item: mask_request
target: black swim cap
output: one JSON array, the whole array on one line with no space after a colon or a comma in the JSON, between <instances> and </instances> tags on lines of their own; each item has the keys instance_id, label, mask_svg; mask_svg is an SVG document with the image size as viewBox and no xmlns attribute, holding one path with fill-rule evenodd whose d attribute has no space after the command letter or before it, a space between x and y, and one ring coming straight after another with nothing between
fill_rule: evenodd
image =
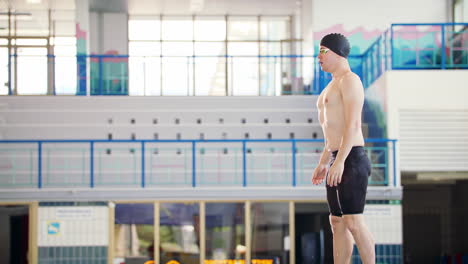
<instances>
[{"instance_id":1,"label":"black swim cap","mask_svg":"<svg viewBox=\"0 0 468 264\"><path fill-rule=\"evenodd\" d=\"M324 46L328 48L337 54L345 58L347 58L350 52L350 46L349 42L345 36L341 34L337 33L332 33L323 37L320 43L321 46Z\"/></svg>"}]
</instances>

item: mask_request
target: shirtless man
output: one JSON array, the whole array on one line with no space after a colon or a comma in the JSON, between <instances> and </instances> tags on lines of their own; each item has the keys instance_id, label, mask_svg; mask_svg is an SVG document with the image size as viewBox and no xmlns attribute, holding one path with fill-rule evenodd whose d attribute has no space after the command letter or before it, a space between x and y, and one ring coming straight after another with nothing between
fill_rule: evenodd
<instances>
[{"instance_id":1,"label":"shirtless man","mask_svg":"<svg viewBox=\"0 0 468 264\"><path fill-rule=\"evenodd\" d=\"M334 33L326 36L321 40L318 59L323 70L332 74L332 80L319 96L317 104L319 111L319 119L325 136L325 146L320 158L319 164L313 173L312 180L313 184L320 184L326 177L327 200L330 212L330 222L333 234L333 247L334 263L339 264L350 263L353 247L353 239L357 245L363 264L375 264L375 244L372 236L364 221L363 214L368 181L371 167L370 162L363 147L364 141L361 126L361 116L364 100L364 90L359 77L351 71L347 60L350 50L349 42L343 35Z\"/></svg>"}]
</instances>

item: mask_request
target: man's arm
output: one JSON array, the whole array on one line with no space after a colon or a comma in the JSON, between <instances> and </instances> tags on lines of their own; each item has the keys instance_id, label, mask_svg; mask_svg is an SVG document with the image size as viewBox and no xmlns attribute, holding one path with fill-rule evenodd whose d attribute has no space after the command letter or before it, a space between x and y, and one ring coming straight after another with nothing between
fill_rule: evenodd
<instances>
[{"instance_id":1,"label":"man's arm","mask_svg":"<svg viewBox=\"0 0 468 264\"><path fill-rule=\"evenodd\" d=\"M329 152L325 141L325 145L321 154L319 162L319 165L327 165L329 163L330 157L330 152Z\"/></svg>"},{"instance_id":2,"label":"man's arm","mask_svg":"<svg viewBox=\"0 0 468 264\"><path fill-rule=\"evenodd\" d=\"M361 134L361 118L364 99L364 90L359 77L354 74L349 74L344 77L340 86L340 92L341 92L344 109L344 113L345 125L341 144L335 162L344 162L350 151L353 146L353 141L360 132Z\"/></svg>"}]
</instances>

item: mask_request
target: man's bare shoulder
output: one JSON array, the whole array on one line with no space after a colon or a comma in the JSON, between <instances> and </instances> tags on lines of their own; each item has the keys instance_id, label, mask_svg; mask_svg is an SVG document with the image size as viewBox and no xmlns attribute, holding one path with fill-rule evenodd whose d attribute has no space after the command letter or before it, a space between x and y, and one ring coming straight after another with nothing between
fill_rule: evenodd
<instances>
[{"instance_id":1,"label":"man's bare shoulder","mask_svg":"<svg viewBox=\"0 0 468 264\"><path fill-rule=\"evenodd\" d=\"M350 72L348 73L343 76L342 82L361 82L361 80L359 76L353 72Z\"/></svg>"},{"instance_id":2,"label":"man's bare shoulder","mask_svg":"<svg viewBox=\"0 0 468 264\"><path fill-rule=\"evenodd\" d=\"M360 77L356 74L352 72L349 72L342 77L340 88L350 89L348 88L350 87L358 88L362 88L362 83Z\"/></svg>"}]
</instances>

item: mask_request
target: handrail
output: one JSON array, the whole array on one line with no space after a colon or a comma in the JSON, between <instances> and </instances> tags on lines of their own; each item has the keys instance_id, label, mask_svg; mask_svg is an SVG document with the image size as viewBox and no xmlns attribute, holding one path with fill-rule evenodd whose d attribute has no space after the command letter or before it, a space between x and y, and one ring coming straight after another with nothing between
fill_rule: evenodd
<instances>
[{"instance_id":1,"label":"handrail","mask_svg":"<svg viewBox=\"0 0 468 264\"><path fill-rule=\"evenodd\" d=\"M394 23L379 36L374 41L362 54L348 56L353 65L353 69L361 78L365 88L371 84L381 75L388 70L437 69L468 69L468 47L465 42L460 42L461 36L465 37L468 32L468 23ZM91 95L128 95L129 77L128 59L135 58L186 58L185 62L181 59L181 65L186 62L188 70L192 64L195 69L197 62L196 58L226 58L224 64L233 66L237 63L250 63L252 62L239 62L238 58L258 58L259 60L253 63L258 64L259 69L265 63L291 64L289 79L284 82L276 82L265 84L265 88L260 84L255 88L260 96L262 91L266 95L276 94L275 85L279 86L283 94L288 94L293 84L296 85L294 92L302 94L319 94L331 78L329 74L324 73L316 61L316 54L261 55L231 55L227 54L213 55L185 55L181 56L167 55L141 56L130 56L126 54L78 54L74 56L58 56L49 54L44 56L50 58L47 63L55 63L55 58L76 57L80 69L78 78L81 82L85 79L91 79ZM300 63L313 63L314 74L310 73L298 74L296 65ZM187 95L191 95L190 91L195 90L196 84L187 72ZM148 88L148 94L163 95L164 88L161 81L160 91L153 87ZM421 30L412 33L411 27L436 27L438 30L428 32ZM88 66L87 58L91 60L94 71L88 76L83 68ZM81 83L77 90L76 95L86 94L86 83ZM272 71L268 77L275 81L279 75L283 76L283 71ZM134 62L145 69L153 62L143 61ZM111 62L124 62L119 66L107 65L106 58ZM302 83L301 77L312 78L310 83ZM8 94L12 94L12 81L8 85ZM228 82L224 82L227 96L229 88ZM272 58L275 62L260 60L260 59ZM11 57L19 56L15 54L10 54L9 59L11 65ZM453 27L464 27L453 32ZM146 82L142 93L146 94ZM236 74L231 70L227 75ZM295 62L296 58L304 62ZM267 89L266 92L260 89ZM463 47L460 43L465 43ZM143 71L143 76L147 73ZM231 76L231 80L236 79Z\"/></svg>"},{"instance_id":2,"label":"handrail","mask_svg":"<svg viewBox=\"0 0 468 264\"><path fill-rule=\"evenodd\" d=\"M259 146L246 148L248 143L268 143L268 148L273 148L270 143L291 143L290 147L276 147L287 151L278 153L285 159L285 164L283 169L285 173L291 175L288 181L291 187L298 187L298 171L304 172L304 168L298 168L298 156L307 153L317 153L315 152L304 152L298 155L298 150L302 149L311 151L310 148L299 146L303 143L323 143L324 139L241 139L219 140L214 139L200 140L101 140L97 139L83 140L67 140L50 139L46 140L0 140L0 152L3 144L37 144L37 158L35 167L31 165L30 170L37 167L37 188L40 189L44 188L44 177L50 174L49 167L52 156L46 156L47 144L52 143L73 144L78 143L85 144L89 144L88 150L81 149L83 168L89 167L89 188L96 188L96 177L101 173L102 165L95 163L101 160L103 156L99 156L100 152L96 153L96 144L103 143L109 144L132 143L141 147L124 147L135 149L134 151L141 154L140 160L141 170L139 187L146 188L149 184L148 178L152 172L147 173L146 163L152 167L152 162L146 159L145 152L154 150L154 144L152 150L149 144L166 143L189 143L191 151L191 187L197 187L198 179L198 171L203 172L203 168L197 168L197 164L198 150L206 147L200 147L199 144L208 143L242 143L241 147L235 147L234 149L242 150L241 158L242 166L242 179L241 186L245 187L249 186L249 169L258 170L258 168L252 168L253 160L248 160L246 155L250 155L248 149L252 148L254 149ZM388 186L397 186L396 155L396 139L374 138L367 138L364 142L376 144L374 147L368 147L370 151L383 151L383 155L375 165L380 168L384 168L384 177L381 183ZM7 157L4 162L10 161L14 164L19 161L14 159L13 153L9 147L6 151ZM17 171L13 168L0 168L1 173L3 169L3 174L16 176ZM391 167L392 177L393 181L391 183L388 172ZM66 168L61 168L60 173L66 173ZM83 165L88 156L89 165ZM133 168L135 176L136 177L138 169ZM33 159L34 155L31 153L29 159ZM180 148L180 146L174 146L174 150ZM252 162L249 168L247 166L248 162ZM392 157L388 156L389 152L392 152ZM218 146L220 149L229 147ZM308 168L312 165L309 161ZM59 146L56 150L62 150ZM44 172L44 166L46 166L45 175ZM384 144L392 144L389 146Z\"/></svg>"}]
</instances>

